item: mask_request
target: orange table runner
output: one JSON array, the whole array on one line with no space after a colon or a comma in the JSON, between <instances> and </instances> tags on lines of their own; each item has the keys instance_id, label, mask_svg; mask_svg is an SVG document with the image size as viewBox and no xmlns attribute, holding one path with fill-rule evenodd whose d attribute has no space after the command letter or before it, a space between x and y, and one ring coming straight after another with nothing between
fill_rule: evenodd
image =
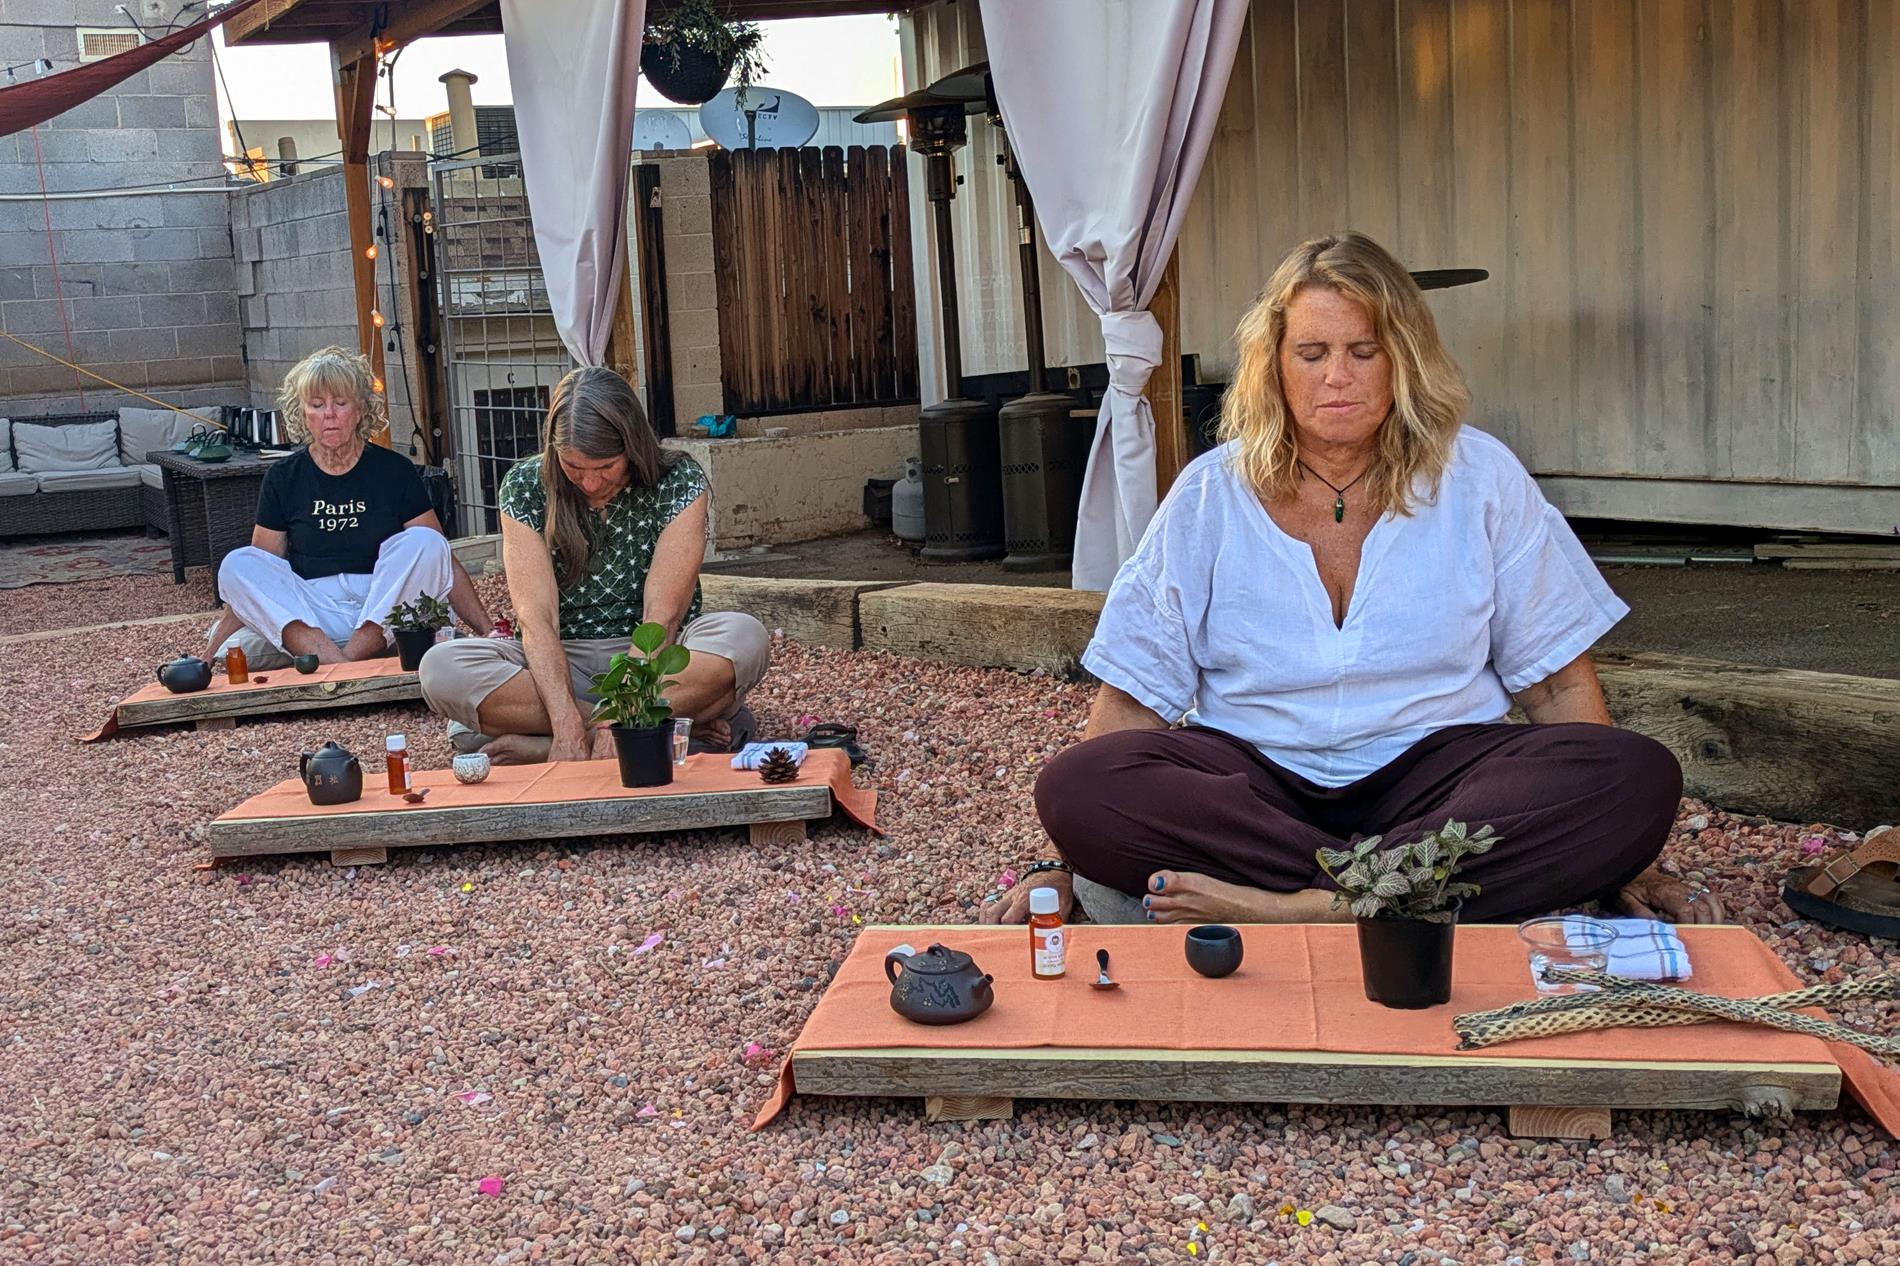
<instances>
[{"instance_id":1,"label":"orange table runner","mask_svg":"<svg viewBox=\"0 0 1900 1266\"><path fill-rule=\"evenodd\" d=\"M1457 935L1451 1003L1422 1011L1393 1011L1363 996L1355 929L1351 924L1245 925L1243 966L1231 977L1209 981L1185 966L1182 927L1079 924L1070 928L1067 977L1052 983L1031 978L1026 928L864 928L786 1059L778 1089L754 1123L768 1124L794 1092L791 1055L799 1051L899 1048L969 1049L1088 1048L1139 1050L1259 1050L1580 1060L1715 1061L1741 1063L1839 1063L1856 1097L1892 1132L1900 1132L1900 1076L1858 1050L1791 1033L1724 1022L1698 1026L1681 1040L1659 1042L1651 1030L1613 1029L1518 1041L1477 1052L1460 1052L1449 1020L1454 1014L1488 1009L1537 996L1514 928L1503 925L1463 925ZM890 948L906 942L920 951L935 941L968 952L995 980L995 1005L971 1022L948 1026L918 1026L893 1012L882 960ZM1682 927L1699 991L1738 997L1786 991L1800 984L1773 952L1745 927ZM1106 993L1091 990L1097 948L1107 948L1120 990Z\"/></svg>"},{"instance_id":2,"label":"orange table runner","mask_svg":"<svg viewBox=\"0 0 1900 1266\"><path fill-rule=\"evenodd\" d=\"M214 672L211 683L203 690L179 696L154 679L118 702L104 724L97 731L79 740L90 743L112 737L120 731L118 717L120 708L126 705L154 702L176 697L239 695L289 686L308 686L385 677L393 678L416 675L401 668L398 657L391 657L320 665L314 673L300 674L293 665L253 671L245 684L232 685L223 673ZM259 682L260 675L268 680Z\"/></svg>"},{"instance_id":3,"label":"orange table runner","mask_svg":"<svg viewBox=\"0 0 1900 1266\"><path fill-rule=\"evenodd\" d=\"M418 770L411 779L416 789L428 788L428 799L416 805L388 793L382 761L364 761L364 794L358 801L332 806L313 805L300 778L288 779L220 815L219 821L390 813L425 813L454 808L481 808L761 790L764 786L756 771L732 770L729 754L694 754L675 770L674 782L660 787L628 788L620 786L617 762L606 760L495 767L484 782L464 785L448 770ZM859 824L875 831L876 791L852 785L849 756L835 748L810 751L795 780L778 786L828 786L835 805Z\"/></svg>"}]
</instances>

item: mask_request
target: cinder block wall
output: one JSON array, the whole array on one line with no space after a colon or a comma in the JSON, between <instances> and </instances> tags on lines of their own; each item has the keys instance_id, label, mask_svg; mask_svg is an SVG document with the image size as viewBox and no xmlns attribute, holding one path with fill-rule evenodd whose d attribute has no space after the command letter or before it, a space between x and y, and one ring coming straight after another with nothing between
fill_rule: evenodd
<instances>
[{"instance_id":1,"label":"cinder block wall","mask_svg":"<svg viewBox=\"0 0 1900 1266\"><path fill-rule=\"evenodd\" d=\"M277 391L287 370L309 353L329 345L358 348L352 253L345 204L342 167L329 167L310 174L240 188L231 194L231 232L236 256L235 279L248 364L242 396L257 408L275 408ZM408 275L409 253L398 191L406 180L421 184L425 167L420 159L385 153L371 162L372 232L377 208L387 209L390 241L379 243L378 306L388 320L385 341L395 338L400 324L404 355L385 349L385 371L393 444L406 453L415 429L410 380L421 371L413 341L414 315L400 280ZM387 172L397 179L397 189L385 191L375 183L375 175Z\"/></svg>"},{"instance_id":2,"label":"cinder block wall","mask_svg":"<svg viewBox=\"0 0 1900 1266\"><path fill-rule=\"evenodd\" d=\"M691 152L686 155L659 159L667 308L675 418L680 435L692 435L691 424L703 415L725 414L711 214L709 169L706 153Z\"/></svg>"},{"instance_id":3,"label":"cinder block wall","mask_svg":"<svg viewBox=\"0 0 1900 1266\"><path fill-rule=\"evenodd\" d=\"M186 405L240 400L244 378L230 235L208 43L200 41L38 128L38 160L43 160L53 231L52 251L47 240L33 132L0 137L0 329L66 358L67 342L54 285L55 255L72 332L73 359L117 381ZM0 7L0 47L8 64L45 56L63 71L78 65L77 27L129 28L110 0L6 0ZM0 412L22 415L79 408L74 372L0 339ZM86 379L86 406L113 409L131 398ZM138 191L139 187L182 181L181 192Z\"/></svg>"}]
</instances>

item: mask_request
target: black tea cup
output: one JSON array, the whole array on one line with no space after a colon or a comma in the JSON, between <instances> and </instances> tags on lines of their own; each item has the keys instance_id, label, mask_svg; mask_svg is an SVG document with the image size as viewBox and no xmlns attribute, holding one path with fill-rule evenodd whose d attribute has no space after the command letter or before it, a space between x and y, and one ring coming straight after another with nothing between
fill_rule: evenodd
<instances>
[{"instance_id":1,"label":"black tea cup","mask_svg":"<svg viewBox=\"0 0 1900 1266\"><path fill-rule=\"evenodd\" d=\"M1242 939L1237 929L1224 925L1203 925L1189 928L1185 938L1185 953L1188 964L1197 972L1209 978L1219 978L1232 974L1241 964L1243 956Z\"/></svg>"}]
</instances>

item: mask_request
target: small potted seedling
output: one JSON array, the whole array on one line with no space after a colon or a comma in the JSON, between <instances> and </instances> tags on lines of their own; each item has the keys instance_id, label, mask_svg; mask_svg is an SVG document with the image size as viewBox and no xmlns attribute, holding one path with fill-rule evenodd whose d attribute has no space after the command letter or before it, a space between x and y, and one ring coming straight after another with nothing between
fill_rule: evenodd
<instances>
[{"instance_id":1,"label":"small potted seedling","mask_svg":"<svg viewBox=\"0 0 1900 1266\"><path fill-rule=\"evenodd\" d=\"M452 616L449 607L443 600L423 593L412 602L397 604L388 614L384 623L396 642L401 669L410 673L417 670L424 655L435 642L438 632L451 624Z\"/></svg>"},{"instance_id":2,"label":"small potted seedling","mask_svg":"<svg viewBox=\"0 0 1900 1266\"><path fill-rule=\"evenodd\" d=\"M671 707L664 697L666 690L677 684L673 677L687 666L691 654L683 645L667 644L665 628L657 623L642 623L632 633L630 651L614 654L607 669L593 678L592 690L597 700L593 720L608 722L613 738L623 787L663 786L673 780Z\"/></svg>"},{"instance_id":3,"label":"small potted seedling","mask_svg":"<svg viewBox=\"0 0 1900 1266\"><path fill-rule=\"evenodd\" d=\"M1417 1009L1442 1004L1450 999L1455 924L1463 901L1479 892L1479 885L1453 880L1463 858L1489 851L1500 839L1489 824L1469 834L1464 824L1448 820L1444 826L1407 845L1380 850L1381 836L1359 840L1348 849L1320 848L1316 854L1319 864L1337 886L1333 907L1347 906L1356 920L1366 998L1392 1008Z\"/></svg>"}]
</instances>

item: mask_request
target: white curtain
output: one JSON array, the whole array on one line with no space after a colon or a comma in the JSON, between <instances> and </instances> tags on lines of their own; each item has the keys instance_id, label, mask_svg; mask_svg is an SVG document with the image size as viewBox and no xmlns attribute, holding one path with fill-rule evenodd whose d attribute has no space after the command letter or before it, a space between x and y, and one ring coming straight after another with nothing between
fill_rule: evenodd
<instances>
[{"instance_id":1,"label":"white curtain","mask_svg":"<svg viewBox=\"0 0 1900 1266\"><path fill-rule=\"evenodd\" d=\"M627 266L626 213L637 85L646 0L502 0L504 39L526 187L541 264L557 329L571 355L584 367L604 364L623 272Z\"/></svg>"},{"instance_id":2,"label":"white curtain","mask_svg":"<svg viewBox=\"0 0 1900 1266\"><path fill-rule=\"evenodd\" d=\"M1101 318L1110 378L1083 487L1072 580L1077 589L1106 590L1120 564L1132 553L1156 508L1155 421L1143 390L1161 355L1162 331L1147 309L1171 255L1212 137L1250 0L981 0L981 16L995 90L1048 246Z\"/></svg>"}]
</instances>

